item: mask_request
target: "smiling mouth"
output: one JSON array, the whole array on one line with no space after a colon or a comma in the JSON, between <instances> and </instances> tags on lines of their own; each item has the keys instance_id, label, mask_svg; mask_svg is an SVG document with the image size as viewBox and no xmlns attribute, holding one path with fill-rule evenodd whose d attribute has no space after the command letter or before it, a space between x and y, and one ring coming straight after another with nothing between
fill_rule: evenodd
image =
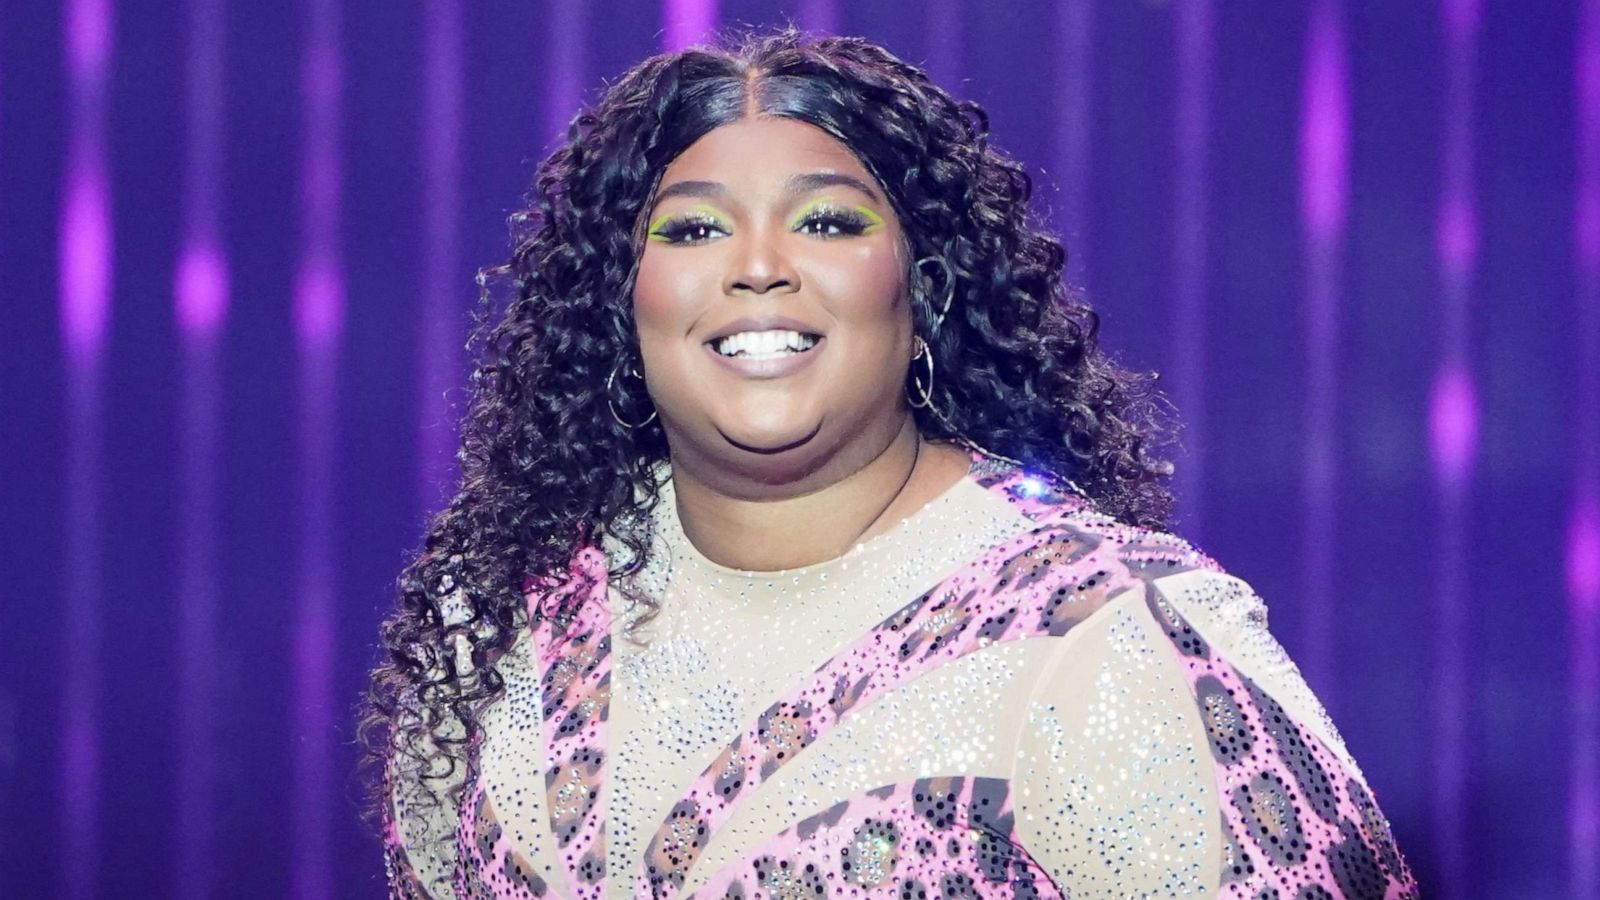
<instances>
[{"instance_id":1,"label":"smiling mouth","mask_svg":"<svg viewBox=\"0 0 1600 900\"><path fill-rule=\"evenodd\" d=\"M743 332L708 341L707 345L721 357L757 360L777 359L806 353L818 345L823 339L820 335L780 329L758 332Z\"/></svg>"}]
</instances>

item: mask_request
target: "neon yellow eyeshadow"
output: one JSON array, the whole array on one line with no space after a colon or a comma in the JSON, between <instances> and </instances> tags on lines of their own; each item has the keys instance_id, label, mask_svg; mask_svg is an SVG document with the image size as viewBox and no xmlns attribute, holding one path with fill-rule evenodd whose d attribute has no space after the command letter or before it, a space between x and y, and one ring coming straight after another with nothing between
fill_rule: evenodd
<instances>
[{"instance_id":1,"label":"neon yellow eyeshadow","mask_svg":"<svg viewBox=\"0 0 1600 900\"><path fill-rule=\"evenodd\" d=\"M807 217L820 208L838 208L842 205L828 198L822 198L808 205L795 215L789 224L791 229L799 226ZM861 215L869 224L863 229L862 234L869 233L884 225L884 219L870 208L862 205L849 205L847 208Z\"/></svg>"},{"instance_id":2,"label":"neon yellow eyeshadow","mask_svg":"<svg viewBox=\"0 0 1600 900\"><path fill-rule=\"evenodd\" d=\"M669 213L659 217L649 225L647 239L665 242L669 240L667 236L658 233L660 228L672 221L682 217L682 214ZM716 209L707 204L699 203L690 208L692 212L700 213L702 217L710 219L717 227L726 229L720 214Z\"/></svg>"},{"instance_id":3,"label":"neon yellow eyeshadow","mask_svg":"<svg viewBox=\"0 0 1600 900\"><path fill-rule=\"evenodd\" d=\"M853 208L864 216L872 223L868 231L882 226L886 223L883 218L870 208L865 206L858 205Z\"/></svg>"}]
</instances>

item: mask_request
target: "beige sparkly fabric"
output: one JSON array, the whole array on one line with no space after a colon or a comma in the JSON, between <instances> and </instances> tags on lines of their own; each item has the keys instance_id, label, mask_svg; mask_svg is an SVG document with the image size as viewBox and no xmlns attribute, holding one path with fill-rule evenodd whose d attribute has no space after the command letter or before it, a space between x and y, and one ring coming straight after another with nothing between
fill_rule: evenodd
<instances>
[{"instance_id":1,"label":"beige sparkly fabric","mask_svg":"<svg viewBox=\"0 0 1600 900\"><path fill-rule=\"evenodd\" d=\"M927 671L851 713L759 784L712 836L681 884L685 895L799 822L882 786L944 776L1002 779L1010 784L1016 840L1064 895L1075 898L1216 895L1230 854L1211 744L1203 711L1142 591L1125 591L1064 634L995 642ZM845 647L983 552L1036 527L1030 516L970 475L910 517L833 561L782 572L740 572L701 556L683 533L669 479L652 521L656 552L635 583L658 599L662 611L629 641L623 630L638 614L612 585L614 667L611 686L606 858L606 895L633 897L646 849L686 789L757 716ZM478 840L488 822L532 880L560 897L578 894L555 854L542 761L539 671L526 635L499 664L507 692L487 713L479 776ZM1191 569L1150 582L1217 654L1269 695L1360 777L1331 721L1266 626L1265 606L1245 582L1215 570ZM422 816L398 816L413 870L444 897L458 861L454 846L421 840ZM442 810L432 827L451 831L450 812Z\"/></svg>"}]
</instances>

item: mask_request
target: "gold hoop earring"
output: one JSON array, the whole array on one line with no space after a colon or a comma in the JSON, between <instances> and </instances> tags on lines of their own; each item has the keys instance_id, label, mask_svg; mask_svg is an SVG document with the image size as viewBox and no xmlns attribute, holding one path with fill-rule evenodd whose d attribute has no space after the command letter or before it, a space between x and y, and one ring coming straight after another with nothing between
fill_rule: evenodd
<instances>
[{"instance_id":1,"label":"gold hoop earring","mask_svg":"<svg viewBox=\"0 0 1600 900\"><path fill-rule=\"evenodd\" d=\"M908 395L908 401L911 407L917 409L928 408L932 406L932 391L934 383L935 365L931 349L926 342L920 335L915 335L916 349L912 358L913 364L918 357L926 357L928 372L927 387L923 388L922 384L917 378L914 369L911 373L911 382L921 396L921 403Z\"/></svg>"},{"instance_id":2,"label":"gold hoop earring","mask_svg":"<svg viewBox=\"0 0 1600 900\"><path fill-rule=\"evenodd\" d=\"M618 413L617 408L611 396L614 381L621 362L608 374L606 385L606 392L608 407L614 419L625 428L630 430L647 424L656 418L656 410L652 409L649 417L639 423L631 424L624 421ZM637 377L642 377L638 371L630 367L630 373Z\"/></svg>"}]
</instances>

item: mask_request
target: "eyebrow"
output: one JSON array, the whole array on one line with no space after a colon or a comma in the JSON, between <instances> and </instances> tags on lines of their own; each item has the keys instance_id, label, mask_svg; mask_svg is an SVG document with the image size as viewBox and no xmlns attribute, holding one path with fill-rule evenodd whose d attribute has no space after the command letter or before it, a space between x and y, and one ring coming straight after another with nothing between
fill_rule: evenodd
<instances>
[{"instance_id":1,"label":"eyebrow","mask_svg":"<svg viewBox=\"0 0 1600 900\"><path fill-rule=\"evenodd\" d=\"M879 200L877 193L865 182L849 174L821 172L794 174L785 179L783 191L788 195L800 194L831 186L845 186L859 191L875 201ZM657 205L672 197L718 198L727 196L727 188L719 181L687 180L674 183L660 190L656 200Z\"/></svg>"}]
</instances>

